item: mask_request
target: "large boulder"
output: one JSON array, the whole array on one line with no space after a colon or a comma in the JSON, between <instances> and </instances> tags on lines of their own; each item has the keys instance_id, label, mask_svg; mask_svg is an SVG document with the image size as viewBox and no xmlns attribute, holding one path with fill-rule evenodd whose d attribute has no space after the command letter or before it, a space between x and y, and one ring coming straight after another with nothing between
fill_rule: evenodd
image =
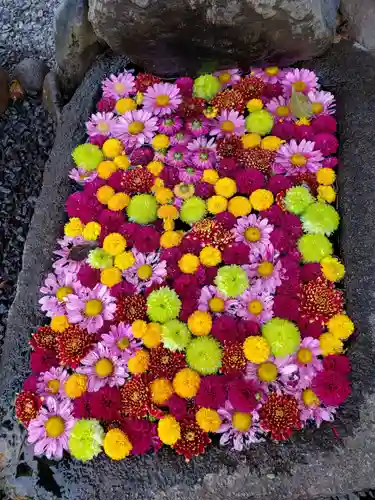
<instances>
[{"instance_id":1,"label":"large boulder","mask_svg":"<svg viewBox=\"0 0 375 500\"><path fill-rule=\"evenodd\" d=\"M56 12L54 29L55 35L56 59L59 70L59 75L65 90L74 90L82 80L84 75L102 48L96 36L88 19L88 4L87 0L63 0Z\"/></svg>"},{"instance_id":2,"label":"large boulder","mask_svg":"<svg viewBox=\"0 0 375 500\"><path fill-rule=\"evenodd\" d=\"M341 10L344 17L348 23L348 29L350 36L356 40L366 48L375 53L375 0L341 0Z\"/></svg>"},{"instance_id":3,"label":"large boulder","mask_svg":"<svg viewBox=\"0 0 375 500\"><path fill-rule=\"evenodd\" d=\"M115 52L126 54L136 63L148 71L164 76L198 73L236 65L247 67L251 64L264 61L286 65L298 60L309 59L324 52L331 43L335 32L336 16L339 0L212 0L208 2L204 0L89 0L89 19L98 37L106 41Z\"/></svg>"}]
</instances>

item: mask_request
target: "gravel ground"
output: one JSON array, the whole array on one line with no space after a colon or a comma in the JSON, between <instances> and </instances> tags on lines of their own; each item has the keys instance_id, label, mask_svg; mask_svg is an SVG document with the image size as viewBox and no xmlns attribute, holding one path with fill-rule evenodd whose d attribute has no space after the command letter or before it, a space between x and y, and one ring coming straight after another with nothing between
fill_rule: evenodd
<instances>
[{"instance_id":1,"label":"gravel ground","mask_svg":"<svg viewBox=\"0 0 375 500\"><path fill-rule=\"evenodd\" d=\"M0 118L0 293L0 353L5 330L6 320L9 307L15 295L18 272L21 268L23 247L32 215L35 201L38 196L42 180L44 167L54 140L53 124L43 107L39 96L35 98L26 97L25 101L14 104L10 103L8 110ZM0 0L0 64L11 73L13 67L25 57L42 58L51 68L54 63L53 17L55 9L62 0Z\"/></svg>"}]
</instances>

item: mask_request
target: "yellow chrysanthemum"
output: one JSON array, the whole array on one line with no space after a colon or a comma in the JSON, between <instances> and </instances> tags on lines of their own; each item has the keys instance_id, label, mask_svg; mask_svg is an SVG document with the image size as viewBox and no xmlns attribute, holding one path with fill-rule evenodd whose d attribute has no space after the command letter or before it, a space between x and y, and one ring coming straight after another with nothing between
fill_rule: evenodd
<instances>
[{"instance_id":1,"label":"yellow chrysanthemum","mask_svg":"<svg viewBox=\"0 0 375 500\"><path fill-rule=\"evenodd\" d=\"M267 136L262 139L261 144L261 148L266 150L277 151L285 141L276 136Z\"/></svg>"},{"instance_id":2,"label":"yellow chrysanthemum","mask_svg":"<svg viewBox=\"0 0 375 500\"><path fill-rule=\"evenodd\" d=\"M338 314L329 319L327 324L328 332L333 335L336 339L345 340L351 336L354 333L355 327L351 319L345 314Z\"/></svg>"},{"instance_id":3,"label":"yellow chrysanthemum","mask_svg":"<svg viewBox=\"0 0 375 500\"><path fill-rule=\"evenodd\" d=\"M117 113L122 114L136 109L137 105L133 99L129 98L120 98L116 103L115 108L117 112Z\"/></svg>"},{"instance_id":4,"label":"yellow chrysanthemum","mask_svg":"<svg viewBox=\"0 0 375 500\"><path fill-rule=\"evenodd\" d=\"M113 138L106 140L103 145L102 150L105 157L113 159L114 158L120 155L123 151L124 147L120 140Z\"/></svg>"},{"instance_id":5,"label":"yellow chrysanthemum","mask_svg":"<svg viewBox=\"0 0 375 500\"><path fill-rule=\"evenodd\" d=\"M333 184L336 178L336 175L333 169L329 168L321 168L317 171L316 175L317 181L320 185L329 186Z\"/></svg>"},{"instance_id":6,"label":"yellow chrysanthemum","mask_svg":"<svg viewBox=\"0 0 375 500\"><path fill-rule=\"evenodd\" d=\"M158 405L162 405L167 402L173 393L173 387L171 383L168 379L164 378L158 378L154 380L150 383L151 398L152 402Z\"/></svg>"},{"instance_id":7,"label":"yellow chrysanthemum","mask_svg":"<svg viewBox=\"0 0 375 500\"><path fill-rule=\"evenodd\" d=\"M125 251L115 256L115 258L114 262L115 266L121 270L125 270L131 267L135 262L135 258L132 252L130 251Z\"/></svg>"},{"instance_id":8,"label":"yellow chrysanthemum","mask_svg":"<svg viewBox=\"0 0 375 500\"><path fill-rule=\"evenodd\" d=\"M132 452L133 447L127 435L121 430L117 428L113 428L108 431L105 436L103 442L103 447L105 454L113 460L122 460L128 456Z\"/></svg>"},{"instance_id":9,"label":"yellow chrysanthemum","mask_svg":"<svg viewBox=\"0 0 375 500\"><path fill-rule=\"evenodd\" d=\"M343 342L330 333L327 332L320 335L319 339L320 343L320 347L323 356L327 356L333 354L339 354L343 352Z\"/></svg>"},{"instance_id":10,"label":"yellow chrysanthemum","mask_svg":"<svg viewBox=\"0 0 375 500\"><path fill-rule=\"evenodd\" d=\"M181 271L186 274L194 274L197 270L199 266L200 262L198 257L193 254L187 253L182 256L178 261L178 265Z\"/></svg>"},{"instance_id":11,"label":"yellow chrysanthemum","mask_svg":"<svg viewBox=\"0 0 375 500\"><path fill-rule=\"evenodd\" d=\"M94 241L98 239L100 235L101 229L101 225L94 221L92 221L85 225L83 232L83 236L85 240Z\"/></svg>"},{"instance_id":12,"label":"yellow chrysanthemum","mask_svg":"<svg viewBox=\"0 0 375 500\"><path fill-rule=\"evenodd\" d=\"M249 198L252 206L255 210L260 211L266 210L271 207L274 201L274 197L272 192L268 190L264 189L257 189L251 193L250 198Z\"/></svg>"},{"instance_id":13,"label":"yellow chrysanthemum","mask_svg":"<svg viewBox=\"0 0 375 500\"><path fill-rule=\"evenodd\" d=\"M173 231L175 228L175 223L173 219L169 218L165 218L164 220L163 218L163 230L166 231Z\"/></svg>"},{"instance_id":14,"label":"yellow chrysanthemum","mask_svg":"<svg viewBox=\"0 0 375 500\"><path fill-rule=\"evenodd\" d=\"M164 164L160 161L151 161L147 166L146 168L155 176L159 176L164 167Z\"/></svg>"},{"instance_id":15,"label":"yellow chrysanthemum","mask_svg":"<svg viewBox=\"0 0 375 500\"><path fill-rule=\"evenodd\" d=\"M119 233L111 233L105 237L103 243L103 248L106 252L112 256L117 256L124 252L126 245L126 239Z\"/></svg>"},{"instance_id":16,"label":"yellow chrysanthemum","mask_svg":"<svg viewBox=\"0 0 375 500\"><path fill-rule=\"evenodd\" d=\"M152 143L153 148L157 150L160 150L168 148L170 141L168 136L164 134L158 134L153 138Z\"/></svg>"},{"instance_id":17,"label":"yellow chrysanthemum","mask_svg":"<svg viewBox=\"0 0 375 500\"><path fill-rule=\"evenodd\" d=\"M158 217L164 219L177 219L179 216L179 212L177 208L173 205L164 205L160 206L157 212Z\"/></svg>"},{"instance_id":18,"label":"yellow chrysanthemum","mask_svg":"<svg viewBox=\"0 0 375 500\"><path fill-rule=\"evenodd\" d=\"M106 180L117 170L117 166L116 165L113 161L107 160L108 161L103 161L98 165L97 170L98 177L102 179Z\"/></svg>"},{"instance_id":19,"label":"yellow chrysanthemum","mask_svg":"<svg viewBox=\"0 0 375 500\"><path fill-rule=\"evenodd\" d=\"M228 205L228 201L225 197L218 195L217 195L210 197L207 201L207 207L208 211L212 214L217 214L226 211Z\"/></svg>"},{"instance_id":20,"label":"yellow chrysanthemum","mask_svg":"<svg viewBox=\"0 0 375 500\"><path fill-rule=\"evenodd\" d=\"M117 267L108 267L110 268L103 269L101 272L100 280L102 284L108 287L112 287L121 282L122 278L122 274L120 269Z\"/></svg>"},{"instance_id":21,"label":"yellow chrysanthemum","mask_svg":"<svg viewBox=\"0 0 375 500\"><path fill-rule=\"evenodd\" d=\"M107 185L106 185L99 187L96 193L96 196L99 202L104 205L107 205L108 201L114 196L115 192L113 188Z\"/></svg>"},{"instance_id":22,"label":"yellow chrysanthemum","mask_svg":"<svg viewBox=\"0 0 375 500\"><path fill-rule=\"evenodd\" d=\"M249 133L242 136L241 140L244 148L247 149L258 147L261 143L261 136L258 134L253 133Z\"/></svg>"},{"instance_id":23,"label":"yellow chrysanthemum","mask_svg":"<svg viewBox=\"0 0 375 500\"><path fill-rule=\"evenodd\" d=\"M129 168L130 164L128 157L124 154L121 155L117 156L113 160L118 169L122 170L126 170Z\"/></svg>"},{"instance_id":24,"label":"yellow chrysanthemum","mask_svg":"<svg viewBox=\"0 0 375 500\"><path fill-rule=\"evenodd\" d=\"M252 208L249 199L243 196L235 196L229 200L228 207L228 211L233 215L236 217L241 217L250 214Z\"/></svg>"},{"instance_id":25,"label":"yellow chrysanthemum","mask_svg":"<svg viewBox=\"0 0 375 500\"><path fill-rule=\"evenodd\" d=\"M199 255L200 262L204 265L208 267L211 267L216 266L221 262L222 258L220 250L214 247L210 246L205 246L201 251Z\"/></svg>"},{"instance_id":26,"label":"yellow chrysanthemum","mask_svg":"<svg viewBox=\"0 0 375 500\"><path fill-rule=\"evenodd\" d=\"M219 179L219 175L217 171L213 169L207 169L203 171L202 181L214 185L217 181Z\"/></svg>"},{"instance_id":27,"label":"yellow chrysanthemum","mask_svg":"<svg viewBox=\"0 0 375 500\"><path fill-rule=\"evenodd\" d=\"M62 332L69 327L69 323L66 315L60 315L59 316L55 316L51 319L50 326L53 331L58 332Z\"/></svg>"},{"instance_id":28,"label":"yellow chrysanthemum","mask_svg":"<svg viewBox=\"0 0 375 500\"><path fill-rule=\"evenodd\" d=\"M121 192L115 194L109 199L108 204L108 209L114 211L120 211L127 207L128 206L130 201L130 197L128 194Z\"/></svg>"},{"instance_id":29,"label":"yellow chrysanthemum","mask_svg":"<svg viewBox=\"0 0 375 500\"><path fill-rule=\"evenodd\" d=\"M152 322L147 325L147 329L145 333L143 334L142 339L144 346L150 349L158 347L161 343L161 336L162 328L160 324Z\"/></svg>"},{"instance_id":30,"label":"yellow chrysanthemum","mask_svg":"<svg viewBox=\"0 0 375 500\"><path fill-rule=\"evenodd\" d=\"M345 268L343 264L337 258L332 256L329 256L322 259L320 263L322 272L326 278L330 281L335 282L339 281L344 278L345 272Z\"/></svg>"},{"instance_id":31,"label":"yellow chrysanthemum","mask_svg":"<svg viewBox=\"0 0 375 500\"><path fill-rule=\"evenodd\" d=\"M251 336L246 338L244 342L243 349L246 359L253 363L259 364L265 362L269 357L271 353L270 347L267 341L264 337L260 336Z\"/></svg>"},{"instance_id":32,"label":"yellow chrysanthemum","mask_svg":"<svg viewBox=\"0 0 375 500\"><path fill-rule=\"evenodd\" d=\"M332 186L327 186L319 185L317 189L317 200L321 202L322 201L332 204L336 199L336 192Z\"/></svg>"},{"instance_id":33,"label":"yellow chrysanthemum","mask_svg":"<svg viewBox=\"0 0 375 500\"><path fill-rule=\"evenodd\" d=\"M84 228L84 225L79 218L75 217L69 219L68 223L65 224L64 228L64 232L65 236L72 237L82 236Z\"/></svg>"},{"instance_id":34,"label":"yellow chrysanthemum","mask_svg":"<svg viewBox=\"0 0 375 500\"><path fill-rule=\"evenodd\" d=\"M216 432L219 428L221 424L221 417L217 411L210 408L200 408L196 414L196 420L200 428L206 432Z\"/></svg>"},{"instance_id":35,"label":"yellow chrysanthemum","mask_svg":"<svg viewBox=\"0 0 375 500\"><path fill-rule=\"evenodd\" d=\"M155 190L155 197L158 202L159 203L163 205L169 203L173 200L174 196L174 195L171 189L164 187L160 187Z\"/></svg>"},{"instance_id":36,"label":"yellow chrysanthemum","mask_svg":"<svg viewBox=\"0 0 375 500\"><path fill-rule=\"evenodd\" d=\"M256 98L249 100L246 105L248 110L250 113L256 111L263 109L263 103L261 99L257 99Z\"/></svg>"},{"instance_id":37,"label":"yellow chrysanthemum","mask_svg":"<svg viewBox=\"0 0 375 500\"><path fill-rule=\"evenodd\" d=\"M214 188L217 195L223 196L225 198L231 198L237 191L237 187L236 183L233 179L226 177L219 179L215 184Z\"/></svg>"},{"instance_id":38,"label":"yellow chrysanthemum","mask_svg":"<svg viewBox=\"0 0 375 500\"><path fill-rule=\"evenodd\" d=\"M211 315L207 312L197 310L190 315L188 319L188 326L190 330L194 335L199 336L205 336L209 334L212 328L212 319Z\"/></svg>"},{"instance_id":39,"label":"yellow chrysanthemum","mask_svg":"<svg viewBox=\"0 0 375 500\"><path fill-rule=\"evenodd\" d=\"M180 439L180 425L176 419L171 415L167 415L159 420L158 425L158 435L160 439L164 444L172 446Z\"/></svg>"},{"instance_id":40,"label":"yellow chrysanthemum","mask_svg":"<svg viewBox=\"0 0 375 500\"><path fill-rule=\"evenodd\" d=\"M179 232L175 231L166 231L161 235L160 242L160 246L163 248L171 248L177 246L181 243L182 237L182 236Z\"/></svg>"},{"instance_id":41,"label":"yellow chrysanthemum","mask_svg":"<svg viewBox=\"0 0 375 500\"><path fill-rule=\"evenodd\" d=\"M149 366L150 358L148 351L141 349L143 350L136 351L136 352L133 357L128 360L128 369L130 373L134 374L138 374L145 373L147 370Z\"/></svg>"},{"instance_id":42,"label":"yellow chrysanthemum","mask_svg":"<svg viewBox=\"0 0 375 500\"><path fill-rule=\"evenodd\" d=\"M71 399L75 399L82 396L86 392L87 388L87 383L88 379L87 375L75 373L69 376L69 377L64 384L64 390L67 396Z\"/></svg>"},{"instance_id":43,"label":"yellow chrysanthemum","mask_svg":"<svg viewBox=\"0 0 375 500\"><path fill-rule=\"evenodd\" d=\"M143 337L147 332L148 327L147 323L143 320L136 320L132 323L131 328L132 326L132 332L135 338L143 338Z\"/></svg>"},{"instance_id":44,"label":"yellow chrysanthemum","mask_svg":"<svg viewBox=\"0 0 375 500\"><path fill-rule=\"evenodd\" d=\"M199 389L200 383L200 377L198 373L193 370L189 368L185 368L177 372L173 380L173 388L177 395L183 398L189 399L195 397Z\"/></svg>"}]
</instances>

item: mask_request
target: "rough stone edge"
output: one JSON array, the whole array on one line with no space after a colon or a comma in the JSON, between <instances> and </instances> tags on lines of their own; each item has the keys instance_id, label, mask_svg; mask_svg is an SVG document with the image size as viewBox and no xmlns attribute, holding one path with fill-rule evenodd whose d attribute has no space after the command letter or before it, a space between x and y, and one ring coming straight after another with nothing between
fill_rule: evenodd
<instances>
[{"instance_id":1,"label":"rough stone edge","mask_svg":"<svg viewBox=\"0 0 375 500\"><path fill-rule=\"evenodd\" d=\"M233 474L223 465L221 473L208 473L193 486L181 485L170 487L151 482L149 499L193 499L200 498L207 500L245 498L249 500L267 497L273 498L315 499L369 488L375 484L372 474L372 465L375 460L375 431L374 419L375 401L373 396L367 396L367 403L360 408L360 424L355 430L354 436L343 439L344 447L339 447L334 451L312 453L308 463L293 464L289 475L260 477L245 465L240 465ZM66 177L70 166L59 163L58 158L62 151L68 159L67 148L73 147L82 139L84 132L83 125L96 94L97 86L90 81L99 82L111 61L100 61L88 74L84 84L77 92L69 106L64 111L61 128L57 136L53 153L46 169L43 189L34 216L24 255L24 269L20 276L19 289L9 316L9 323L3 360L0 369L10 370L16 382L10 387L0 387L0 392L8 405L27 371L28 359L26 341L30 332L39 322L36 297L27 293L27 283L41 280L43 273L48 270L54 245L54 240L41 249L36 243L40 234L40 219L46 224L53 224L55 234L60 230L63 219L61 208L69 191ZM349 122L360 116L365 106L371 107L370 114L366 113L361 136L348 136L344 126L340 132L343 143L341 159L349 162L339 176L341 199L341 210L344 216L342 245L351 250L344 253L348 274L346 283L348 308L362 333L351 354L353 363L372 360L372 350L363 353L364 346L368 349L373 346L366 344L366 332L374 334L373 321L370 313L374 306L374 298L366 296L362 288L367 281L369 291L371 284L370 277L374 275L374 250L367 235L373 231L371 215L375 213L375 202L362 194L371 189L375 175L369 168L374 164L369 157L361 164L362 155L367 153L360 144L371 144L371 132L375 110L374 98L361 106L357 96L356 105L342 111L349 113ZM364 74L357 75L355 64L346 66L345 51L351 52L353 64L356 57L369 57L350 48L348 44L344 44L343 53L336 56L337 67L332 70L329 66L332 62L328 56L303 65L318 70L323 82L341 89L338 96L346 84L345 77L354 81L353 89L362 90L365 83L371 84L375 72L372 59L364 59L363 69L368 71L365 82L361 80ZM373 383L375 379L367 366L360 373L352 375L355 394L369 391L369 382ZM9 351L12 344L9 339L9 333L21 336L24 340L25 349L19 353L13 366L9 361ZM48 194L50 187L59 191L58 203L51 204ZM76 128L72 129L68 120L69 114L75 116ZM358 233L358 219L362 219L363 236ZM362 384L363 372L369 371L367 382ZM70 144L61 151L62 139ZM359 166L353 164L353 159L359 157ZM57 215L58 221L53 222L51 214ZM21 305L21 299L23 295L28 298ZM291 445L296 448L300 446L298 442ZM52 211L46 214L48 205ZM38 248L38 254L32 254Z\"/></svg>"}]
</instances>

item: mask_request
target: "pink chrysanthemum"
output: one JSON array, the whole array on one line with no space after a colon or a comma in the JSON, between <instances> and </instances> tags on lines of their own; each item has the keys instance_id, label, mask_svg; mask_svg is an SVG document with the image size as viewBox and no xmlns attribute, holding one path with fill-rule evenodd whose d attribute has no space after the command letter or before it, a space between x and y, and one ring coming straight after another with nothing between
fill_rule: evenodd
<instances>
[{"instance_id":1,"label":"pink chrysanthemum","mask_svg":"<svg viewBox=\"0 0 375 500\"><path fill-rule=\"evenodd\" d=\"M218 118L216 119L214 127L210 132L210 135L214 135L219 138L228 136L233 134L240 136L245 133L245 120L243 116L236 111L230 110L223 110Z\"/></svg>"},{"instance_id":2,"label":"pink chrysanthemum","mask_svg":"<svg viewBox=\"0 0 375 500\"><path fill-rule=\"evenodd\" d=\"M124 72L116 76L116 75L111 74L109 78L105 79L102 84L103 94L104 97L112 98L116 100L116 101L121 98L129 96L129 94L135 93L135 79L133 75L129 72Z\"/></svg>"},{"instance_id":3,"label":"pink chrysanthemum","mask_svg":"<svg viewBox=\"0 0 375 500\"><path fill-rule=\"evenodd\" d=\"M299 368L300 378L300 382L299 386L302 388L308 387L317 372L323 370L323 362L318 357L321 353L320 344L319 340L311 337L305 337L302 341L298 351L293 356Z\"/></svg>"},{"instance_id":4,"label":"pink chrysanthemum","mask_svg":"<svg viewBox=\"0 0 375 500\"><path fill-rule=\"evenodd\" d=\"M270 235L274 229L273 225L268 223L268 219L266 218L257 217L255 214L251 214L251 215L239 218L235 226L232 231L236 241L243 242L249 246L251 251L256 254L264 250L270 243Z\"/></svg>"},{"instance_id":5,"label":"pink chrysanthemum","mask_svg":"<svg viewBox=\"0 0 375 500\"><path fill-rule=\"evenodd\" d=\"M190 151L186 147L182 146L174 146L169 149L167 155L166 160L167 164L176 168L181 168L185 166L189 161L190 155Z\"/></svg>"},{"instance_id":6,"label":"pink chrysanthemum","mask_svg":"<svg viewBox=\"0 0 375 500\"><path fill-rule=\"evenodd\" d=\"M254 279L254 287L260 291L266 291L271 294L275 293L276 287L281 285L284 272L278 253L271 244L265 246L259 254L249 253L249 265L244 266L249 278Z\"/></svg>"},{"instance_id":7,"label":"pink chrysanthemum","mask_svg":"<svg viewBox=\"0 0 375 500\"><path fill-rule=\"evenodd\" d=\"M39 300L39 304L41 304L41 310L45 312L48 317L52 317L66 314L66 304L67 296L78 292L81 287L80 283L76 281L75 276L71 273L64 273L57 275L53 273L49 273L46 278L44 284L40 289L40 292L45 295Z\"/></svg>"},{"instance_id":8,"label":"pink chrysanthemum","mask_svg":"<svg viewBox=\"0 0 375 500\"><path fill-rule=\"evenodd\" d=\"M194 118L189 120L185 123L186 130L190 133L195 137L199 137L200 136L205 135L209 132L210 128L210 121L204 118Z\"/></svg>"},{"instance_id":9,"label":"pink chrysanthemum","mask_svg":"<svg viewBox=\"0 0 375 500\"><path fill-rule=\"evenodd\" d=\"M186 184L194 184L198 182L201 178L202 176L202 171L195 168L191 166L185 166L187 167L180 168L178 169L179 179L182 182Z\"/></svg>"},{"instance_id":10,"label":"pink chrysanthemum","mask_svg":"<svg viewBox=\"0 0 375 500\"><path fill-rule=\"evenodd\" d=\"M312 90L319 88L317 77L315 73L307 69L300 69L296 68L286 73L281 83L282 83L283 89L286 95L290 95L292 91L292 86L296 92L302 92L306 94Z\"/></svg>"},{"instance_id":11,"label":"pink chrysanthemum","mask_svg":"<svg viewBox=\"0 0 375 500\"><path fill-rule=\"evenodd\" d=\"M322 406L319 400L315 394L310 392L312 390L308 388L301 391L296 394L296 398L299 404L300 412L300 418L303 423L309 422L314 422L317 428L319 428L323 421L329 422L333 422L336 409L334 406Z\"/></svg>"},{"instance_id":12,"label":"pink chrysanthemum","mask_svg":"<svg viewBox=\"0 0 375 500\"><path fill-rule=\"evenodd\" d=\"M189 142L194 138L191 134L184 130L180 130L180 131L170 137L170 142L172 146L187 146Z\"/></svg>"},{"instance_id":13,"label":"pink chrysanthemum","mask_svg":"<svg viewBox=\"0 0 375 500\"><path fill-rule=\"evenodd\" d=\"M323 91L311 91L308 93L308 97L312 104L312 110L315 116L318 115L331 115L335 113L335 98L333 94L329 92Z\"/></svg>"},{"instance_id":14,"label":"pink chrysanthemum","mask_svg":"<svg viewBox=\"0 0 375 500\"><path fill-rule=\"evenodd\" d=\"M156 252L145 254L133 249L133 254L135 258L135 264L123 272L125 280L137 287L137 291L140 292L146 288L154 284L158 284L162 283L167 273L167 263L163 260L160 261L160 254Z\"/></svg>"},{"instance_id":15,"label":"pink chrysanthemum","mask_svg":"<svg viewBox=\"0 0 375 500\"><path fill-rule=\"evenodd\" d=\"M214 73L214 77L215 76L219 79L221 86L222 84L222 89L233 85L241 80L240 70L237 68L231 68L233 69L228 69L219 71Z\"/></svg>"},{"instance_id":16,"label":"pink chrysanthemum","mask_svg":"<svg viewBox=\"0 0 375 500\"><path fill-rule=\"evenodd\" d=\"M91 182L97 177L97 173L96 171L90 172L85 170L81 168L73 168L69 173L69 178L81 185Z\"/></svg>"},{"instance_id":17,"label":"pink chrysanthemum","mask_svg":"<svg viewBox=\"0 0 375 500\"><path fill-rule=\"evenodd\" d=\"M262 291L257 287L253 289L246 290L236 302L235 312L240 317L245 319L254 321L259 324L265 323L273 317L273 296L266 291Z\"/></svg>"},{"instance_id":18,"label":"pink chrysanthemum","mask_svg":"<svg viewBox=\"0 0 375 500\"><path fill-rule=\"evenodd\" d=\"M132 332L131 325L121 322L117 325L112 325L109 332L101 335L103 345L108 348L111 353L112 354L120 358L127 360L139 349L142 344L142 342L134 337Z\"/></svg>"},{"instance_id":19,"label":"pink chrysanthemum","mask_svg":"<svg viewBox=\"0 0 375 500\"><path fill-rule=\"evenodd\" d=\"M300 389L299 384L300 381L298 365L294 362L293 358L289 356L282 358L276 358L272 355L268 360L261 364L247 363L246 369L245 380L257 382L264 393L269 393L271 389L278 391L280 390L280 386L283 387L284 392L293 395Z\"/></svg>"},{"instance_id":20,"label":"pink chrysanthemum","mask_svg":"<svg viewBox=\"0 0 375 500\"><path fill-rule=\"evenodd\" d=\"M261 436L259 424L259 415L255 410L248 414L248 426L246 430L244 427L237 427L236 413L238 413L229 401L225 401L225 406L218 409L218 412L222 419L222 423L217 433L221 434L220 445L224 446L229 445L236 451L241 451L250 447L254 443L258 443L264 440ZM244 420L243 415L241 420Z\"/></svg>"},{"instance_id":21,"label":"pink chrysanthemum","mask_svg":"<svg viewBox=\"0 0 375 500\"><path fill-rule=\"evenodd\" d=\"M144 94L143 105L144 109L154 114L154 115L163 116L171 114L173 111L177 109L182 100L178 86L170 83L157 83L147 89Z\"/></svg>"},{"instance_id":22,"label":"pink chrysanthemum","mask_svg":"<svg viewBox=\"0 0 375 500\"><path fill-rule=\"evenodd\" d=\"M183 126L183 122L181 118L178 116L167 116L167 117L160 119L158 123L158 129L159 133L164 134L170 136L174 135L181 130Z\"/></svg>"},{"instance_id":23,"label":"pink chrysanthemum","mask_svg":"<svg viewBox=\"0 0 375 500\"><path fill-rule=\"evenodd\" d=\"M74 246L82 244L84 241L83 237L79 236L75 237L69 237L65 236L64 238L57 241L60 248L52 252L59 257L53 264L54 271L57 275L70 273L74 275L78 272L82 264L81 262L75 261L69 258L70 252Z\"/></svg>"},{"instance_id":24,"label":"pink chrysanthemum","mask_svg":"<svg viewBox=\"0 0 375 500\"><path fill-rule=\"evenodd\" d=\"M157 131L157 118L155 117L149 112L141 110L134 110L125 113L119 118L117 123L113 128L113 135L118 138L126 144L134 146L138 145L142 145L146 142L150 142Z\"/></svg>"},{"instance_id":25,"label":"pink chrysanthemum","mask_svg":"<svg viewBox=\"0 0 375 500\"><path fill-rule=\"evenodd\" d=\"M296 175L301 173L310 172L314 173L321 168L324 159L322 154L319 150L315 150L315 143L304 139L299 144L293 139L288 143L284 144L279 148L273 166L273 171L278 174L283 173L287 175Z\"/></svg>"},{"instance_id":26,"label":"pink chrysanthemum","mask_svg":"<svg viewBox=\"0 0 375 500\"><path fill-rule=\"evenodd\" d=\"M187 147L191 154L189 158L189 161L193 167L203 170L204 169L210 169L215 167L216 163L216 146L214 137L208 140L204 137L199 137L188 144Z\"/></svg>"},{"instance_id":27,"label":"pink chrysanthemum","mask_svg":"<svg viewBox=\"0 0 375 500\"><path fill-rule=\"evenodd\" d=\"M109 290L106 286L98 284L92 289L82 287L77 294L72 294L67 297L66 308L69 322L75 324L79 324L80 327L86 329L90 333L96 333L103 325L105 321L113 320L116 309L116 299L111 295Z\"/></svg>"},{"instance_id":28,"label":"pink chrysanthemum","mask_svg":"<svg viewBox=\"0 0 375 500\"><path fill-rule=\"evenodd\" d=\"M284 97L280 96L279 97L273 98L267 103L266 107L269 112L274 116L277 122L289 122L293 119L293 114L290 108L289 104L289 100Z\"/></svg>"},{"instance_id":29,"label":"pink chrysanthemum","mask_svg":"<svg viewBox=\"0 0 375 500\"><path fill-rule=\"evenodd\" d=\"M99 342L94 349L87 354L81 361L81 366L77 367L77 372L88 376L88 385L87 387L89 392L95 392L106 385L111 387L123 385L127 376L127 366L125 360L112 354L109 349Z\"/></svg>"},{"instance_id":30,"label":"pink chrysanthemum","mask_svg":"<svg viewBox=\"0 0 375 500\"><path fill-rule=\"evenodd\" d=\"M270 67L260 68L254 67L250 68L251 70L251 74L256 77L261 79L266 83L275 84L282 81L287 71L286 69L282 69L275 66L268 66Z\"/></svg>"},{"instance_id":31,"label":"pink chrysanthemum","mask_svg":"<svg viewBox=\"0 0 375 500\"><path fill-rule=\"evenodd\" d=\"M38 456L45 454L48 459L61 459L63 455L64 450L68 450L68 444L69 434L75 422L72 412L72 404L70 400L66 399L60 402L52 397L48 397L45 402L45 406L41 408L37 417L30 421L28 428L28 442L34 445L34 453Z\"/></svg>"},{"instance_id":32,"label":"pink chrysanthemum","mask_svg":"<svg viewBox=\"0 0 375 500\"><path fill-rule=\"evenodd\" d=\"M211 285L202 287L198 301L198 309L201 311L209 312L214 314L218 316L226 312L234 315L234 311L236 302L237 301L228 299L224 295L219 292L215 286Z\"/></svg>"},{"instance_id":33,"label":"pink chrysanthemum","mask_svg":"<svg viewBox=\"0 0 375 500\"><path fill-rule=\"evenodd\" d=\"M116 124L113 113L99 113L92 114L89 120L86 125L88 135L91 137L96 136L102 136L106 137L110 136L113 128L113 125Z\"/></svg>"},{"instance_id":34,"label":"pink chrysanthemum","mask_svg":"<svg viewBox=\"0 0 375 500\"><path fill-rule=\"evenodd\" d=\"M69 376L68 372L62 367L53 367L49 370L44 372L39 375L37 383L37 394L44 397L48 396L62 398L66 397L64 389L64 384Z\"/></svg>"}]
</instances>

